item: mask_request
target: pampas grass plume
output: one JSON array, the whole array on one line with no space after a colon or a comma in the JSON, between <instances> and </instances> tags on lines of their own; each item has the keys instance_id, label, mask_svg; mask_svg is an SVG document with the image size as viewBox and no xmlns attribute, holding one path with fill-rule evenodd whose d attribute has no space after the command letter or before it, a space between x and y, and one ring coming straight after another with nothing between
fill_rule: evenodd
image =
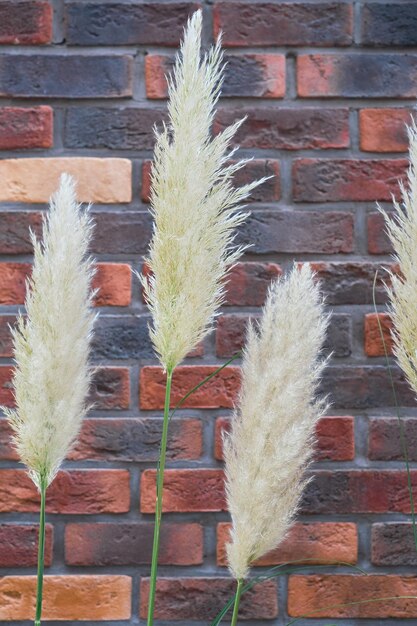
<instances>
[{"instance_id":1,"label":"pampas grass plume","mask_svg":"<svg viewBox=\"0 0 417 626\"><path fill-rule=\"evenodd\" d=\"M246 164L245 159L231 165L226 163L234 153L229 147L232 138L243 121L239 121L211 139L211 128L223 78L222 54L219 41L202 59L200 55L201 42L202 12L197 10L189 20L173 73L169 80L168 124L157 133L152 172L151 208L154 219L154 231L147 263L150 275L141 279L153 319L153 325L150 332L153 345L165 370L172 371L212 328L213 320L224 296L224 278L228 267L238 259L243 249L233 245L235 229L247 216L240 211L242 202L246 199L253 188L262 183L265 178L235 189L232 183L233 175Z\"/></svg>"},{"instance_id":2,"label":"pampas grass plume","mask_svg":"<svg viewBox=\"0 0 417 626\"><path fill-rule=\"evenodd\" d=\"M326 401L314 398L325 362L320 356L328 321L323 311L323 301L309 265L305 264L299 269L295 266L287 278L280 278L271 285L259 326L249 325L242 367L242 385L239 400L232 419L231 432L224 437L227 501L232 520L230 542L227 547L229 569L237 580L246 578L251 563L278 545L286 535L296 512L302 492L307 482L303 472L310 462L313 449L315 425L326 409Z\"/></svg>"},{"instance_id":3,"label":"pampas grass plume","mask_svg":"<svg viewBox=\"0 0 417 626\"><path fill-rule=\"evenodd\" d=\"M13 381L16 409L3 408L14 432L13 442L21 459L26 465L32 479L40 490L41 482L49 486L78 432L86 409L85 400L89 388L91 373L88 363L89 347L95 316L91 309L93 293L90 287L93 274L93 261L86 257L93 227L87 210L82 212L76 201L74 181L65 173L61 178L59 189L51 199L50 209L43 223L42 241L37 241L32 232L31 236L34 249L34 262L25 302L27 318L19 317L17 325L12 331L14 348L15 370Z\"/></svg>"},{"instance_id":4,"label":"pampas grass plume","mask_svg":"<svg viewBox=\"0 0 417 626\"><path fill-rule=\"evenodd\" d=\"M393 333L394 353L413 390L417 395L417 128L414 119L408 128L409 144L409 152L408 187L400 183L402 204L393 199L393 203L395 211L393 215L388 215L382 208L378 207L384 216L388 235L394 250L394 258L400 266L400 274L389 273L391 286L387 287L390 302L389 310L394 326Z\"/></svg>"}]
</instances>

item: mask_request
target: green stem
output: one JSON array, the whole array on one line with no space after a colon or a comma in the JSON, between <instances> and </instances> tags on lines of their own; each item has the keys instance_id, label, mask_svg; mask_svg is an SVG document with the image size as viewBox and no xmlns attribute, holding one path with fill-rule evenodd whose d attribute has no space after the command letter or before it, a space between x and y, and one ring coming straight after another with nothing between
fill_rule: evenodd
<instances>
[{"instance_id":1,"label":"green stem","mask_svg":"<svg viewBox=\"0 0 417 626\"><path fill-rule=\"evenodd\" d=\"M243 585L244 583L243 579L238 579L237 584L237 588L235 596L233 613L232 617L231 626L236 626L237 624L238 616L240 601L243 589Z\"/></svg>"},{"instance_id":2,"label":"green stem","mask_svg":"<svg viewBox=\"0 0 417 626\"><path fill-rule=\"evenodd\" d=\"M167 376L164 408L163 427L161 441L159 463L157 473L156 495L155 518L152 559L148 607L147 626L153 626L157 571L160 535L160 531L162 512L162 500L164 476L168 431L170 402L172 378L173 371L168 369Z\"/></svg>"},{"instance_id":3,"label":"green stem","mask_svg":"<svg viewBox=\"0 0 417 626\"><path fill-rule=\"evenodd\" d=\"M44 569L45 534L45 513L46 491L46 481L42 477L40 487L41 502L40 509L39 538L38 545L38 558L37 581L36 609L35 620L35 626L40 626L41 622L43 591Z\"/></svg>"}]
</instances>

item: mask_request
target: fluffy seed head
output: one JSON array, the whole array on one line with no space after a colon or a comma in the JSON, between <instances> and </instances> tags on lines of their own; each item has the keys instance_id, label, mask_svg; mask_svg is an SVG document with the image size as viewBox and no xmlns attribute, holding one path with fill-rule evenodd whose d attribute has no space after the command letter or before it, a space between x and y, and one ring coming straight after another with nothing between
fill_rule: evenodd
<instances>
[{"instance_id":1,"label":"fluffy seed head","mask_svg":"<svg viewBox=\"0 0 417 626\"><path fill-rule=\"evenodd\" d=\"M16 408L4 410L14 432L13 442L33 481L39 488L42 482L50 484L80 428L82 417L86 410L85 401L90 382L91 373L88 365L89 347L95 317L91 308L93 294L90 287L93 274L92 260L86 256L93 227L87 210L83 212L76 201L74 181L67 175L62 175L58 190L51 199L50 209L43 223L42 242L37 241L33 233L34 261L32 275L29 281L25 304L27 317L20 316L13 332L15 370L13 382Z\"/></svg>"},{"instance_id":2,"label":"fluffy seed head","mask_svg":"<svg viewBox=\"0 0 417 626\"><path fill-rule=\"evenodd\" d=\"M235 579L246 578L251 563L282 542L292 522L303 490L307 481L303 474L310 461L313 449L315 425L326 409L325 401L314 398L325 362L319 357L329 319L323 312L323 302L309 265L305 264L299 269L295 266L288 276L279 278L270 288L261 319L257 328L250 323L243 360L241 393L232 420L231 432L224 437L227 501L232 520L231 541L227 547L229 568Z\"/></svg>"},{"instance_id":3,"label":"fluffy seed head","mask_svg":"<svg viewBox=\"0 0 417 626\"><path fill-rule=\"evenodd\" d=\"M394 325L393 335L394 345L394 353L412 388L417 395L417 129L414 119L408 130L410 147L409 152L408 186L400 183L402 203L397 202L393 197L393 202L395 211L393 215L388 215L382 208L378 207L385 218L387 232L394 250L394 258L400 266L400 274L390 274L391 287L387 287L390 303L389 309Z\"/></svg>"},{"instance_id":4,"label":"fluffy seed head","mask_svg":"<svg viewBox=\"0 0 417 626\"><path fill-rule=\"evenodd\" d=\"M243 120L237 122L215 137L211 138L211 128L222 81L223 68L220 40L202 59L200 55L202 16L198 10L189 21L169 84L168 124L157 133L152 174L151 208L154 219L154 231L147 262L150 277L142 277L145 295L153 316L151 339L164 369L173 369L211 329L214 317L224 298L224 278L228 267L235 262L242 252L242 248L233 246L235 228L247 217L240 212L242 202L254 187L262 183L263 179L238 188L233 188L232 179L235 172L245 165L246 160L230 165L225 164L235 151L229 149L230 142Z\"/></svg>"}]
</instances>

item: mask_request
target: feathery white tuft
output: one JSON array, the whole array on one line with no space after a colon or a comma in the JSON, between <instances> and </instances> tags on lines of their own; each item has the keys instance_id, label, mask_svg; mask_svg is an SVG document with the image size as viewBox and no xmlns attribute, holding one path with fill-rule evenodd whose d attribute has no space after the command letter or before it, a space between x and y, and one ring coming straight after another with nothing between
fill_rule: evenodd
<instances>
[{"instance_id":1,"label":"feathery white tuft","mask_svg":"<svg viewBox=\"0 0 417 626\"><path fill-rule=\"evenodd\" d=\"M168 125L157 133L152 174L151 208L154 219L154 230L147 265L151 276L141 278L145 293L153 318L151 337L155 349L164 368L171 371L212 328L213 320L224 296L224 278L228 267L236 261L244 249L233 246L234 230L247 216L240 211L242 202L254 188L266 179L255 181L240 188L233 188L232 177L247 161L243 160L231 165L225 165L236 150L229 150L230 142L243 120L237 122L212 139L211 128L221 87L223 70L220 41L201 59L200 55L201 41L202 13L197 10L189 21L169 84Z\"/></svg>"},{"instance_id":2,"label":"feathery white tuft","mask_svg":"<svg viewBox=\"0 0 417 626\"><path fill-rule=\"evenodd\" d=\"M86 257L93 227L87 210L82 212L76 201L74 180L64 173L61 178L59 189L51 199L49 211L43 222L42 242L37 241L33 233L31 235L34 248L34 262L25 302L27 318L19 317L17 325L13 330L15 369L13 381L16 409L3 408L14 432L14 444L21 459L26 465L33 481L39 488L43 480L49 486L78 432L86 409L85 402L91 378L91 371L88 365L89 347L95 316L91 309L92 301L91 281L94 272L92 259Z\"/></svg>"},{"instance_id":3,"label":"feathery white tuft","mask_svg":"<svg viewBox=\"0 0 417 626\"><path fill-rule=\"evenodd\" d=\"M326 409L325 401L314 398L325 362L320 357L329 317L324 314L322 299L309 265L305 264L299 269L295 266L287 278L280 278L271 285L258 329L249 324L242 368L242 384L238 405L233 415L231 432L224 437L227 501L232 520L231 541L226 548L230 572L237 579L246 578L251 563L278 545L287 533L296 512L303 489L308 481L303 474L310 461L313 449L315 425Z\"/></svg>"},{"instance_id":4,"label":"feathery white tuft","mask_svg":"<svg viewBox=\"0 0 417 626\"><path fill-rule=\"evenodd\" d=\"M411 126L407 128L410 143L409 150L408 189L400 182L400 187L402 198L402 205L393 198L393 204L396 212L391 216L378 206L385 219L387 232L394 250L394 258L400 265L400 274L390 273L391 286L387 288L390 301L389 311L394 325L393 333L394 353L412 388L417 395L417 128L414 119Z\"/></svg>"}]
</instances>

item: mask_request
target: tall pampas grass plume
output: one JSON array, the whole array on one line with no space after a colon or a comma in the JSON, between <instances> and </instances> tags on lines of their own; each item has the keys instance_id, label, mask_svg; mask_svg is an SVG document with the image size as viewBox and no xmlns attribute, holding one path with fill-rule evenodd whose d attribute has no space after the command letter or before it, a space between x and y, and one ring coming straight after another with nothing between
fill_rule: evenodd
<instances>
[{"instance_id":1,"label":"tall pampas grass plume","mask_svg":"<svg viewBox=\"0 0 417 626\"><path fill-rule=\"evenodd\" d=\"M225 435L224 444L227 501L232 520L230 542L227 546L228 568L237 580L246 579L251 564L280 543L284 538L297 511L302 492L307 482L304 472L312 457L315 425L326 409L326 401L315 396L325 362L320 356L328 322L319 288L309 265L305 264L300 268L295 266L287 277L281 277L270 287L263 313L257 328L253 324L249 325L243 359L241 392L232 420L231 432Z\"/></svg>"},{"instance_id":2,"label":"tall pampas grass plume","mask_svg":"<svg viewBox=\"0 0 417 626\"><path fill-rule=\"evenodd\" d=\"M89 349L95 315L92 311L92 297L91 282L94 271L92 259L87 256L92 230L92 224L88 211L82 211L76 201L74 180L66 174L61 177L59 189L52 197L49 211L43 221L42 241L38 241L32 232L31 237L34 250L33 272L29 280L25 304L26 318L20 315L16 327L12 330L15 366L13 384L16 409L3 408L14 433L13 442L18 453L38 489L51 483L68 451L77 436L86 407L85 400L90 385L91 373L88 363Z\"/></svg>"},{"instance_id":3,"label":"tall pampas grass plume","mask_svg":"<svg viewBox=\"0 0 417 626\"><path fill-rule=\"evenodd\" d=\"M168 122L160 132L156 131L156 142L151 178L151 209L154 220L154 231L146 264L150 274L142 279L145 295L152 314L153 322L150 334L156 352L165 370L172 371L211 329L215 315L224 298L224 280L228 267L236 261L243 251L242 247L233 245L235 230L246 218L241 205L253 189L266 179L252 182L236 189L232 181L234 174L246 164L247 160L226 164L236 151L230 149L230 142L244 120L237 121L215 137L211 138L211 129L223 79L221 40L201 58L202 11L198 10L189 20L169 84Z\"/></svg>"},{"instance_id":4,"label":"tall pampas grass plume","mask_svg":"<svg viewBox=\"0 0 417 626\"><path fill-rule=\"evenodd\" d=\"M409 166L407 178L407 187L401 181L400 186L402 203L393 198L394 214L389 214L378 206L385 219L386 229L394 251L394 259L399 264L400 274L390 273L390 285L387 289L390 303L389 310L393 323L393 335L394 353L413 390L417 395L417 127L414 119L408 128L409 146Z\"/></svg>"}]
</instances>

